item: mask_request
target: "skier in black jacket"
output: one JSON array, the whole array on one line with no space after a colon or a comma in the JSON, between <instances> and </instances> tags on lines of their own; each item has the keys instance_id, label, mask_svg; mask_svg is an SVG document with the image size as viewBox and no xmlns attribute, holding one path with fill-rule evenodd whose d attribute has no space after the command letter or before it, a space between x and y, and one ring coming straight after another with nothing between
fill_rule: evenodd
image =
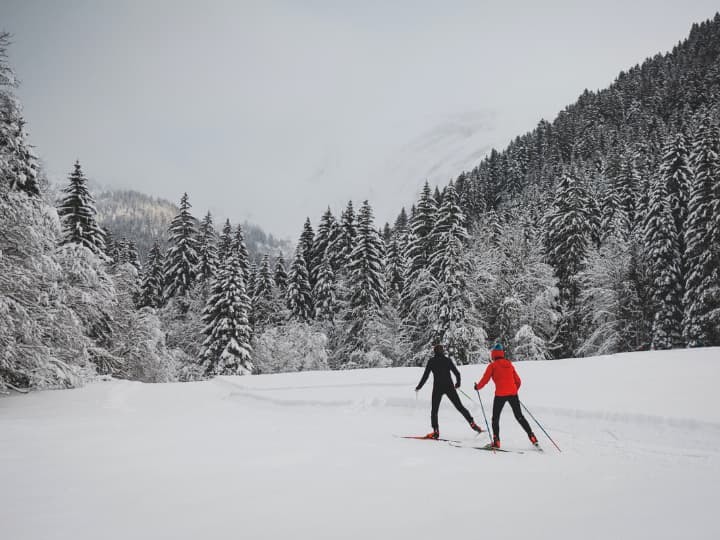
<instances>
[{"instance_id":1,"label":"skier in black jacket","mask_svg":"<svg viewBox=\"0 0 720 540\"><path fill-rule=\"evenodd\" d=\"M451 402L469 423L471 428L478 432L482 432L481 428L477 426L471 414L462 404L456 391L460 387L461 381L460 373L453 363L444 353L443 346L436 342L433 346L434 355L429 359L422 377L415 390L417 392L421 389L427 380L431 371L433 375L433 383L431 417L432 432L426 435L427 438L438 439L439 435L438 415L439 405L443 395L447 395ZM452 371L455 375L457 382L453 385L450 373Z\"/></svg>"}]
</instances>

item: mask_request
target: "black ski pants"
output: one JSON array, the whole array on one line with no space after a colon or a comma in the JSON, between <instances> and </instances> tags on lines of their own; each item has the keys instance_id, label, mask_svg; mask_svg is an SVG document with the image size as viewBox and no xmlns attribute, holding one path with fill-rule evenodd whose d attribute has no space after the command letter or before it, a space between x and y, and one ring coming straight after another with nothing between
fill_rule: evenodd
<instances>
[{"instance_id":1,"label":"black ski pants","mask_svg":"<svg viewBox=\"0 0 720 540\"><path fill-rule=\"evenodd\" d=\"M454 387L450 386L451 387L433 387L432 397L431 418L431 424L434 431L438 431L438 416L439 406L443 396L446 395L451 402L456 408L465 418L470 424L474 421L472 416L468 410L463 405Z\"/></svg>"},{"instance_id":2,"label":"black ski pants","mask_svg":"<svg viewBox=\"0 0 720 540\"><path fill-rule=\"evenodd\" d=\"M492 426L494 437L498 440L500 436L499 423L500 415L505 404L507 401L509 403L516 419L530 437L532 434L532 430L528 422L522 414L520 402L518 395L517 395L501 396L495 396L493 404L492 421Z\"/></svg>"}]
</instances>

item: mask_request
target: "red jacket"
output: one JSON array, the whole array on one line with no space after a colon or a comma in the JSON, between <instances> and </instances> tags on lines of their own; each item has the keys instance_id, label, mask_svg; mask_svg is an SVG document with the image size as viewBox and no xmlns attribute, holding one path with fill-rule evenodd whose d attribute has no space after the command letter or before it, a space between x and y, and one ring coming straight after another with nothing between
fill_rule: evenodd
<instances>
[{"instance_id":1,"label":"red jacket","mask_svg":"<svg viewBox=\"0 0 720 540\"><path fill-rule=\"evenodd\" d=\"M477 383L476 388L478 390L485 386L491 378L495 384L495 396L505 396L516 395L521 385L521 380L510 361L503 358L494 361L489 364L481 380Z\"/></svg>"}]
</instances>

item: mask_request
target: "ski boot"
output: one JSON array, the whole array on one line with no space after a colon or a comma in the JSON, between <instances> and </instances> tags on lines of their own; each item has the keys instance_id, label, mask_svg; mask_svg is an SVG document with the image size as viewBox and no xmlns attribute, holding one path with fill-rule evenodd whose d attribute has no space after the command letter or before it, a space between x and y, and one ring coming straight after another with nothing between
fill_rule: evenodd
<instances>
[{"instance_id":1,"label":"ski boot","mask_svg":"<svg viewBox=\"0 0 720 540\"><path fill-rule=\"evenodd\" d=\"M533 434L532 433L529 435L529 439L530 441L534 446L539 448L539 445L537 437Z\"/></svg>"},{"instance_id":2,"label":"ski boot","mask_svg":"<svg viewBox=\"0 0 720 540\"><path fill-rule=\"evenodd\" d=\"M475 423L476 422L471 422L470 425L471 429L472 429L478 433L482 433L483 432L482 428Z\"/></svg>"},{"instance_id":3,"label":"ski boot","mask_svg":"<svg viewBox=\"0 0 720 540\"><path fill-rule=\"evenodd\" d=\"M501 447L500 441L499 438L495 437L492 442L487 445L486 444L486 448L493 449L500 449Z\"/></svg>"},{"instance_id":4,"label":"ski boot","mask_svg":"<svg viewBox=\"0 0 720 540\"><path fill-rule=\"evenodd\" d=\"M435 431L429 433L424 437L427 439L438 439L439 437L439 431L437 430L433 430Z\"/></svg>"}]
</instances>

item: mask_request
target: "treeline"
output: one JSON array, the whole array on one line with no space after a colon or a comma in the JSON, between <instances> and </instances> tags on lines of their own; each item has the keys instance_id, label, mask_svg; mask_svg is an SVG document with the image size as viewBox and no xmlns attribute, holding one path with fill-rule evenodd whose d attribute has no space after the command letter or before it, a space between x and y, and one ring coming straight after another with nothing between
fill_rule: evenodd
<instances>
[{"instance_id":1,"label":"treeline","mask_svg":"<svg viewBox=\"0 0 720 540\"><path fill-rule=\"evenodd\" d=\"M100 225L80 164L76 164L60 202L47 200L39 169L25 137L20 109L11 91L14 81L4 55L7 39L1 40L2 114L0 141L3 198L0 207L0 385L20 387L66 385L97 372L149 380L196 379L219 374L265 373L291 370L415 365L423 361L431 342L441 339L458 363L477 362L486 356L488 341L503 340L513 358L528 360L676 347L720 345L720 131L718 127L720 80L720 15L694 27L688 39L667 55L657 56L622 74L606 91L586 92L551 123L546 121L441 189L426 182L414 206L401 210L393 224L377 227L369 201L356 208L351 202L336 216L329 208L315 224L306 219L292 257L251 255L244 227L226 222L217 230L210 213L197 220L185 193L163 241L159 237L142 263L129 237L125 242L110 239Z\"/></svg>"}]
</instances>

